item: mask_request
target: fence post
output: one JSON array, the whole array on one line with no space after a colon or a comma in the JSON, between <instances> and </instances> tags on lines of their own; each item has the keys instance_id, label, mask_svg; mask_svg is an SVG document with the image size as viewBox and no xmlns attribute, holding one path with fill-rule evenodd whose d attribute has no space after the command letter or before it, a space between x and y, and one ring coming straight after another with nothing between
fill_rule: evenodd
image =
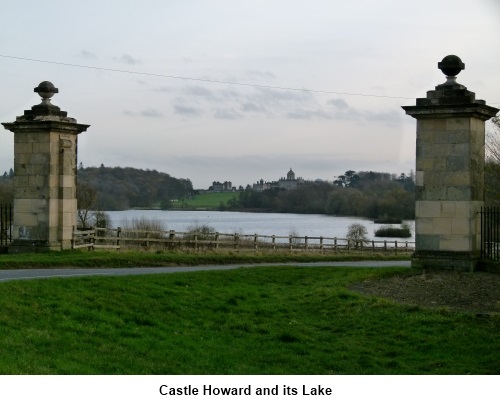
<instances>
[{"instance_id":1,"label":"fence post","mask_svg":"<svg viewBox=\"0 0 500 405\"><path fill-rule=\"evenodd\" d=\"M276 250L276 236L274 235L272 235L272 246L273 250Z\"/></svg>"},{"instance_id":2,"label":"fence post","mask_svg":"<svg viewBox=\"0 0 500 405\"><path fill-rule=\"evenodd\" d=\"M323 246L324 248L323 243L323 236L320 236L320 251L323 252Z\"/></svg>"},{"instance_id":3,"label":"fence post","mask_svg":"<svg viewBox=\"0 0 500 405\"><path fill-rule=\"evenodd\" d=\"M375 249L375 242L376 241L372 240L372 250L374 253Z\"/></svg>"},{"instance_id":4,"label":"fence post","mask_svg":"<svg viewBox=\"0 0 500 405\"><path fill-rule=\"evenodd\" d=\"M334 237L334 249L336 252L337 248L337 237Z\"/></svg>"},{"instance_id":5,"label":"fence post","mask_svg":"<svg viewBox=\"0 0 500 405\"><path fill-rule=\"evenodd\" d=\"M350 239L347 239L347 250L350 251Z\"/></svg>"},{"instance_id":6,"label":"fence post","mask_svg":"<svg viewBox=\"0 0 500 405\"><path fill-rule=\"evenodd\" d=\"M398 244L396 239L395 241L395 254L397 254L398 250Z\"/></svg>"},{"instance_id":7,"label":"fence post","mask_svg":"<svg viewBox=\"0 0 500 405\"><path fill-rule=\"evenodd\" d=\"M289 235L289 250L292 251L292 235Z\"/></svg>"},{"instance_id":8,"label":"fence post","mask_svg":"<svg viewBox=\"0 0 500 405\"><path fill-rule=\"evenodd\" d=\"M120 242L121 234L122 230L121 227L118 227L117 230L116 245L119 246L120 246Z\"/></svg>"},{"instance_id":9,"label":"fence post","mask_svg":"<svg viewBox=\"0 0 500 405\"><path fill-rule=\"evenodd\" d=\"M234 236L234 249L237 250L238 248L238 233L235 233Z\"/></svg>"},{"instance_id":10,"label":"fence post","mask_svg":"<svg viewBox=\"0 0 500 405\"><path fill-rule=\"evenodd\" d=\"M308 248L308 236L305 236L305 249L307 252Z\"/></svg>"},{"instance_id":11,"label":"fence post","mask_svg":"<svg viewBox=\"0 0 500 405\"><path fill-rule=\"evenodd\" d=\"M175 230L169 230L169 235L167 244L168 248L174 248L174 242L175 234Z\"/></svg>"},{"instance_id":12,"label":"fence post","mask_svg":"<svg viewBox=\"0 0 500 405\"><path fill-rule=\"evenodd\" d=\"M71 242L71 248L74 249L75 249L75 233L77 229L77 226L75 225L73 225L73 232ZM0 228L0 232L3 231L3 228ZM1 205L0 207L1 209Z\"/></svg>"},{"instance_id":13,"label":"fence post","mask_svg":"<svg viewBox=\"0 0 500 405\"><path fill-rule=\"evenodd\" d=\"M215 249L217 250L219 246L219 232L216 232L215 237Z\"/></svg>"},{"instance_id":14,"label":"fence post","mask_svg":"<svg viewBox=\"0 0 500 405\"><path fill-rule=\"evenodd\" d=\"M384 251L387 251L387 242L388 241L384 240Z\"/></svg>"},{"instance_id":15,"label":"fence post","mask_svg":"<svg viewBox=\"0 0 500 405\"><path fill-rule=\"evenodd\" d=\"M256 234L254 234L254 250L257 251L258 249L258 235Z\"/></svg>"}]
</instances>

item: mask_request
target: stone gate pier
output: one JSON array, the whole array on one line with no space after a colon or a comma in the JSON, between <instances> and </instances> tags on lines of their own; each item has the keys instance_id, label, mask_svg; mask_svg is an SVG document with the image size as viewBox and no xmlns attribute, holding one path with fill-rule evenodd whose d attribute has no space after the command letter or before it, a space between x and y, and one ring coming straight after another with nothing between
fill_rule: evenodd
<instances>
[{"instance_id":1,"label":"stone gate pier","mask_svg":"<svg viewBox=\"0 0 500 405\"><path fill-rule=\"evenodd\" d=\"M446 82L427 92L427 97L417 99L415 106L402 106L407 114L417 119L416 160L416 248L412 263L415 267L463 270L474 270L478 264L480 253L480 222L478 213L484 204L485 128L485 121L495 116L499 110L485 104L484 100L476 100L475 94L456 81L456 75L466 67L456 55L448 55L437 66L447 77Z\"/></svg>"},{"instance_id":2,"label":"stone gate pier","mask_svg":"<svg viewBox=\"0 0 500 405\"><path fill-rule=\"evenodd\" d=\"M51 103L51 97L59 91L51 82L43 81L34 90L42 97L42 102L27 110L12 123L1 123L4 127L14 133L14 195L13 240L8 252L23 252L49 250L61 250L70 248L73 230L77 216L76 183L77 146L77 136L87 129L90 125L78 124L74 118L67 117L67 113Z\"/></svg>"}]
</instances>

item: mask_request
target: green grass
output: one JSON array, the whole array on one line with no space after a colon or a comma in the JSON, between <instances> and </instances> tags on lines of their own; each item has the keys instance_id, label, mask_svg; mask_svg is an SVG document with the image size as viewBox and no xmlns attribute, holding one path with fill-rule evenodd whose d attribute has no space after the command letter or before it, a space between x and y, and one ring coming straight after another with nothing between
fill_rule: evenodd
<instances>
[{"instance_id":1,"label":"green grass","mask_svg":"<svg viewBox=\"0 0 500 405\"><path fill-rule=\"evenodd\" d=\"M409 271L402 268L370 269L366 268L328 267L311 268L283 266L206 272L117 277L90 277L6 282L0 284L0 374L315 374L498 374L500 370L498 334L500 327L499 317L480 318L469 314L399 305L383 299L356 294L348 290L349 284L371 277L380 277Z\"/></svg>"},{"instance_id":2,"label":"green grass","mask_svg":"<svg viewBox=\"0 0 500 405\"><path fill-rule=\"evenodd\" d=\"M218 193L212 193L202 194L196 195L191 198L177 201L173 203L173 209L179 209L202 210L218 210L221 204L221 202L226 205L228 201L234 198L238 199L239 192L222 192Z\"/></svg>"},{"instance_id":3,"label":"green grass","mask_svg":"<svg viewBox=\"0 0 500 405\"><path fill-rule=\"evenodd\" d=\"M255 263L268 263L346 261L373 260L409 260L410 255L402 253L397 255L391 254L364 252L354 253L353 251L347 252L326 254L298 252L294 253L284 252L273 253L259 252L238 253L231 251L203 251L199 253L192 252L168 251L104 251L68 250L68 251L22 254L6 254L0 255L0 269L47 268L71 267L78 268L107 268L130 267L156 267L182 265L222 264Z\"/></svg>"}]
</instances>

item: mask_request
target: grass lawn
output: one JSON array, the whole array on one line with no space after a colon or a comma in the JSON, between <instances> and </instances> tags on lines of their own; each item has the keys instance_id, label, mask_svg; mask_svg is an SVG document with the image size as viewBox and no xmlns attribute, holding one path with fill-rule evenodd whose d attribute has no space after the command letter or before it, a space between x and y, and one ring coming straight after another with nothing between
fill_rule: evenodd
<instances>
[{"instance_id":1,"label":"grass lawn","mask_svg":"<svg viewBox=\"0 0 500 405\"><path fill-rule=\"evenodd\" d=\"M238 199L239 192L221 192L219 193L210 193L195 195L191 198L177 201L173 202L173 208L176 209L203 210L218 210L222 202L225 206L228 202L228 201L234 198Z\"/></svg>"},{"instance_id":2,"label":"grass lawn","mask_svg":"<svg viewBox=\"0 0 500 405\"><path fill-rule=\"evenodd\" d=\"M4 282L0 284L0 374L320 374L500 374L499 342L500 318L496 316L483 318L468 314L400 305L380 298L359 295L348 290L350 284L367 278L407 272L405 268L288 267L282 266L206 272L117 277L91 277Z\"/></svg>"}]
</instances>

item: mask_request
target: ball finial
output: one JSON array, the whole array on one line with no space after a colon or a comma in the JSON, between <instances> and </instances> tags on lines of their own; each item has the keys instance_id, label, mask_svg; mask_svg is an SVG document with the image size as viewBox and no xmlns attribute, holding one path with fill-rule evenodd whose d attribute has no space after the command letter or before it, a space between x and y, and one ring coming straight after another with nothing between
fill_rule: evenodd
<instances>
[{"instance_id":1,"label":"ball finial","mask_svg":"<svg viewBox=\"0 0 500 405\"><path fill-rule=\"evenodd\" d=\"M39 87L34 88L34 91L39 94L39 95L42 99L42 103L49 103L50 105L50 100L52 96L56 93L58 93L58 89L49 81L43 81L37 86Z\"/></svg>"},{"instance_id":2,"label":"ball finial","mask_svg":"<svg viewBox=\"0 0 500 405\"><path fill-rule=\"evenodd\" d=\"M465 69L465 65L458 56L454 55L449 55L444 57L442 61L438 63L438 68L448 77L453 77L460 73L461 71Z\"/></svg>"}]
</instances>

